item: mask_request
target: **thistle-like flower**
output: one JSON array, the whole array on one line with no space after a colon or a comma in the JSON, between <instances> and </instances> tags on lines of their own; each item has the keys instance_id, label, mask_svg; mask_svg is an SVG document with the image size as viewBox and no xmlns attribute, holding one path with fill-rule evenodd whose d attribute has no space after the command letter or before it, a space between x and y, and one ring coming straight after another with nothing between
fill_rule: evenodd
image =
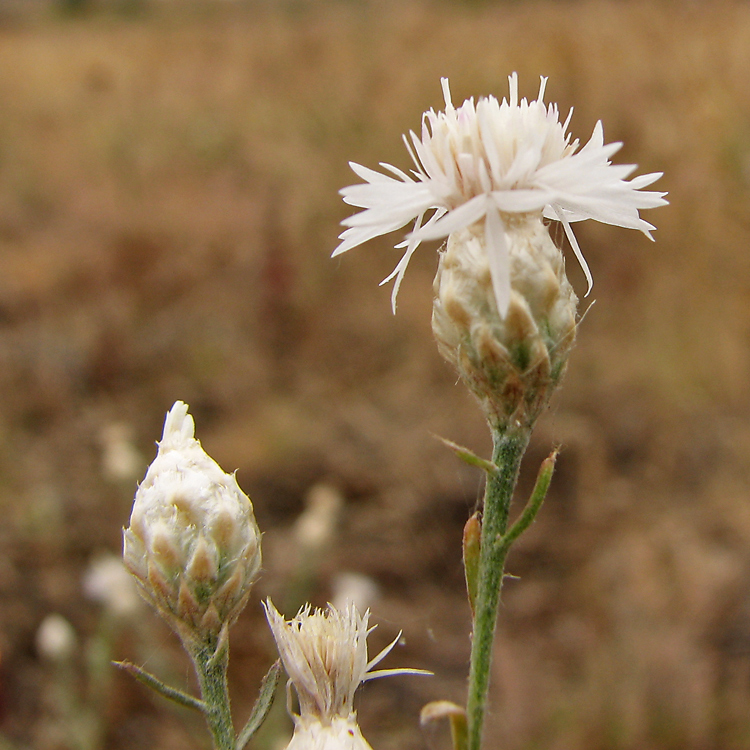
<instances>
[{"instance_id":1,"label":"thistle-like flower","mask_svg":"<svg viewBox=\"0 0 750 750\"><path fill-rule=\"evenodd\" d=\"M177 400L167 415L157 454L136 494L129 527L124 532L124 562L139 584L140 592L164 617L187 645L217 644L244 607L261 563L260 534L249 498L240 489L233 474L227 474L207 455L194 435L195 426L186 404Z\"/></svg>"},{"instance_id":2,"label":"thistle-like flower","mask_svg":"<svg viewBox=\"0 0 750 750\"><path fill-rule=\"evenodd\" d=\"M400 635L373 659L368 661L366 638L373 628L368 628L369 610L362 616L351 603L342 612L329 605L327 610L312 609L307 604L292 620L286 621L269 600L264 604L268 621L289 679L288 692L288 710L295 723L294 735L286 750L371 750L358 726L353 705L355 690L364 682L379 677L400 674L431 674L422 670L408 669L372 670L397 644ZM299 705L299 714L293 712L290 685L295 687Z\"/></svg>"},{"instance_id":3,"label":"thistle-like flower","mask_svg":"<svg viewBox=\"0 0 750 750\"><path fill-rule=\"evenodd\" d=\"M397 293L410 258L422 241L440 239L473 225L481 225L497 310L505 318L511 299L509 228L517 217L560 220L591 288L592 277L569 224L586 218L641 231L650 237L653 226L639 217L639 210L665 205L664 193L641 190L656 181L662 173L646 174L627 181L635 165L612 165L609 159L621 147L621 143L604 144L602 124L598 122L588 143L579 150L579 142L566 133L572 113L560 124L557 106L543 101L547 78L542 78L536 101L519 100L517 74L509 76L510 97L500 103L492 96L464 102L458 109L453 106L447 78L442 80L446 111L437 113L431 109L423 115L421 140L413 131L404 139L415 166L410 175L389 164L380 164L395 177L352 163L351 167L366 183L344 188L341 192L346 203L365 209L342 222L346 228L334 256L414 221L414 229L398 247L406 247L404 256L383 283L395 278L392 302L395 311Z\"/></svg>"},{"instance_id":4,"label":"thistle-like flower","mask_svg":"<svg viewBox=\"0 0 750 750\"><path fill-rule=\"evenodd\" d=\"M605 145L601 121L583 148L567 132L572 112L561 124L556 105L543 103L547 78L542 78L537 100L519 99L516 73L509 77L510 97L500 103L493 97L466 100L458 109L453 106L447 79L442 79L446 111L424 113L421 139L413 132L404 140L415 165L411 175L384 163L391 176L351 163L352 168L366 183L343 188L344 201L365 210L346 219L335 256L414 220L414 229L398 247L407 248L399 263L383 283L395 278L392 300L394 313L398 291L410 258L422 241L447 237L435 279L432 324L439 349L478 398L493 429L503 431L510 426L531 428L560 381L575 338L578 300L565 275L563 256L551 239L544 218L560 221L591 288L592 277L570 225L587 218L642 231L649 237L653 226L640 218L639 210L665 205L664 193L641 190L662 176L658 172L626 180L636 167L612 164L609 160L622 144Z\"/></svg>"}]
</instances>

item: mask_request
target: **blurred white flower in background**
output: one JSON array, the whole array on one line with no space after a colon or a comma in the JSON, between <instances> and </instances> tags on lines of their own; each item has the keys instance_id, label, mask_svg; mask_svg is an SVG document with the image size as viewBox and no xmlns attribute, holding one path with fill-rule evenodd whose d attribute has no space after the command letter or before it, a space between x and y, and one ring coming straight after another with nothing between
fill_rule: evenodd
<instances>
[{"instance_id":1,"label":"blurred white flower in background","mask_svg":"<svg viewBox=\"0 0 750 750\"><path fill-rule=\"evenodd\" d=\"M73 655L77 647L77 636L71 623L60 614L54 613L45 617L38 629L36 635L36 645L37 651L42 658L54 663L60 663L68 661Z\"/></svg>"},{"instance_id":2,"label":"blurred white flower in background","mask_svg":"<svg viewBox=\"0 0 750 750\"><path fill-rule=\"evenodd\" d=\"M348 603L352 603L359 611L367 611L380 596L378 584L374 579L364 574L352 571L340 571L333 576L331 582L331 605L337 609L345 609Z\"/></svg>"},{"instance_id":3,"label":"blurred white flower in background","mask_svg":"<svg viewBox=\"0 0 750 750\"><path fill-rule=\"evenodd\" d=\"M112 482L128 482L136 480L142 472L146 461L133 443L132 426L121 423L111 423L102 429L99 437L102 451L101 460L102 473L106 479Z\"/></svg>"},{"instance_id":4,"label":"blurred white flower in background","mask_svg":"<svg viewBox=\"0 0 750 750\"><path fill-rule=\"evenodd\" d=\"M320 483L313 486L307 494L305 499L306 505L304 512L299 516L294 525L293 534L296 545L304 552L308 554L318 554L330 544L334 536L344 503L342 495L336 488L324 483Z\"/></svg>"},{"instance_id":5,"label":"blurred white flower in background","mask_svg":"<svg viewBox=\"0 0 750 750\"><path fill-rule=\"evenodd\" d=\"M141 599L138 594L135 582L131 575L125 567L121 558L112 554L106 554L92 560L84 574L82 584L84 594L88 599L101 605L108 612L116 617L127 618L137 613L141 606Z\"/></svg>"}]
</instances>

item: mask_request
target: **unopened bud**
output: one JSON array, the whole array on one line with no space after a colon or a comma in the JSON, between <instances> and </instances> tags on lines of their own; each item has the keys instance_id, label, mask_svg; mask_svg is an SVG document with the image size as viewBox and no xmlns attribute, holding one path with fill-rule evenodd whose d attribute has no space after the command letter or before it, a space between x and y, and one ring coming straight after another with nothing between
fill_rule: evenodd
<instances>
[{"instance_id":1,"label":"unopened bud","mask_svg":"<svg viewBox=\"0 0 750 750\"><path fill-rule=\"evenodd\" d=\"M249 498L240 489L233 474L227 474L208 456L194 437L194 422L185 404L177 401L168 414L158 452L136 494L129 527L124 532L124 562L138 583L140 592L166 619L183 640L205 642L218 639L223 628L230 626L244 607L261 563L260 534Z\"/></svg>"},{"instance_id":2,"label":"unopened bud","mask_svg":"<svg viewBox=\"0 0 750 750\"><path fill-rule=\"evenodd\" d=\"M445 250L441 252L434 288L432 325L441 355L455 366L464 381L479 400L493 429L505 430L510 423L529 428L542 412L564 373L568 356L575 339L577 298L565 275L563 258L540 218L529 216L506 220L505 231L510 279L510 298L507 311L502 317L498 312L483 222L450 234Z\"/></svg>"}]
</instances>

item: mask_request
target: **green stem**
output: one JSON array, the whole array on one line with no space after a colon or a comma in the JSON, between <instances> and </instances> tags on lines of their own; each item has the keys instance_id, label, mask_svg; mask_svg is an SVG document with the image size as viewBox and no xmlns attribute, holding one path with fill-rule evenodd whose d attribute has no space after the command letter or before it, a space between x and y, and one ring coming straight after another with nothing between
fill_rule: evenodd
<instances>
[{"instance_id":1,"label":"green stem","mask_svg":"<svg viewBox=\"0 0 750 750\"><path fill-rule=\"evenodd\" d=\"M508 545L498 543L507 530L510 504L518 476L521 461L529 441L530 429L520 427L505 432L493 431L493 462L498 468L497 474L488 473L483 510L479 580L473 631L467 708L468 728L468 750L480 750L484 718L486 707L498 606Z\"/></svg>"},{"instance_id":2,"label":"green stem","mask_svg":"<svg viewBox=\"0 0 750 750\"><path fill-rule=\"evenodd\" d=\"M190 644L189 652L195 666L206 718L213 736L215 750L234 750L235 742L235 734L231 714L227 682L228 644L213 642L198 644ZM217 654L217 644L219 649Z\"/></svg>"}]
</instances>

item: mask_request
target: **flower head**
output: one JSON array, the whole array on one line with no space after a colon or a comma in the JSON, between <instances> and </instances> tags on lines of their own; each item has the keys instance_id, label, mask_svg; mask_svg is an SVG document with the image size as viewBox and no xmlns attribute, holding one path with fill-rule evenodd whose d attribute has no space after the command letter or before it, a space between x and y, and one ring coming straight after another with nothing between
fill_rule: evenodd
<instances>
[{"instance_id":1,"label":"flower head","mask_svg":"<svg viewBox=\"0 0 750 750\"><path fill-rule=\"evenodd\" d=\"M283 663L298 698L300 711L299 716L291 711L295 724L295 732L288 749L341 750L368 750L369 746L360 733L353 705L354 695L360 684L374 678L398 674L430 674L420 670L406 669L372 670L392 649L401 635L369 661L366 640L372 628L368 628L369 610L362 616L351 603L342 612L329 605L327 610L312 609L306 604L292 620L286 621L269 600L265 605L266 614Z\"/></svg>"},{"instance_id":2,"label":"flower head","mask_svg":"<svg viewBox=\"0 0 750 750\"><path fill-rule=\"evenodd\" d=\"M510 299L509 263L506 230L514 215L536 215L560 221L591 286L592 277L569 224L586 218L641 231L649 236L654 227L639 217L639 210L665 205L664 193L641 190L660 178L660 172L625 180L635 170L635 165L614 165L608 160L623 144L604 144L602 124L598 122L588 143L579 150L579 142L566 133L572 112L560 124L557 106L543 101L547 78L542 78L536 101L519 100L517 74L509 76L510 95L500 103L493 97L466 100L458 109L453 106L447 78L442 78L445 112L431 110L423 115L421 139L413 132L404 140L415 165L410 175L388 164L380 164L394 177L351 162L353 171L366 182L342 189L345 202L364 210L341 222L346 228L334 256L414 221L414 229L398 247L406 247L404 256L384 283L395 278L392 300L394 311L399 287L411 256L422 241L439 239L482 221L493 287L500 316L505 316Z\"/></svg>"},{"instance_id":3,"label":"flower head","mask_svg":"<svg viewBox=\"0 0 750 750\"><path fill-rule=\"evenodd\" d=\"M135 578L144 597L155 606L184 640L211 642L221 638L244 607L261 562L260 535L249 498L240 489L233 474L227 474L207 455L194 435L195 426L186 404L178 400L168 413L157 455L136 493L129 528L124 531L124 562Z\"/></svg>"}]
</instances>

